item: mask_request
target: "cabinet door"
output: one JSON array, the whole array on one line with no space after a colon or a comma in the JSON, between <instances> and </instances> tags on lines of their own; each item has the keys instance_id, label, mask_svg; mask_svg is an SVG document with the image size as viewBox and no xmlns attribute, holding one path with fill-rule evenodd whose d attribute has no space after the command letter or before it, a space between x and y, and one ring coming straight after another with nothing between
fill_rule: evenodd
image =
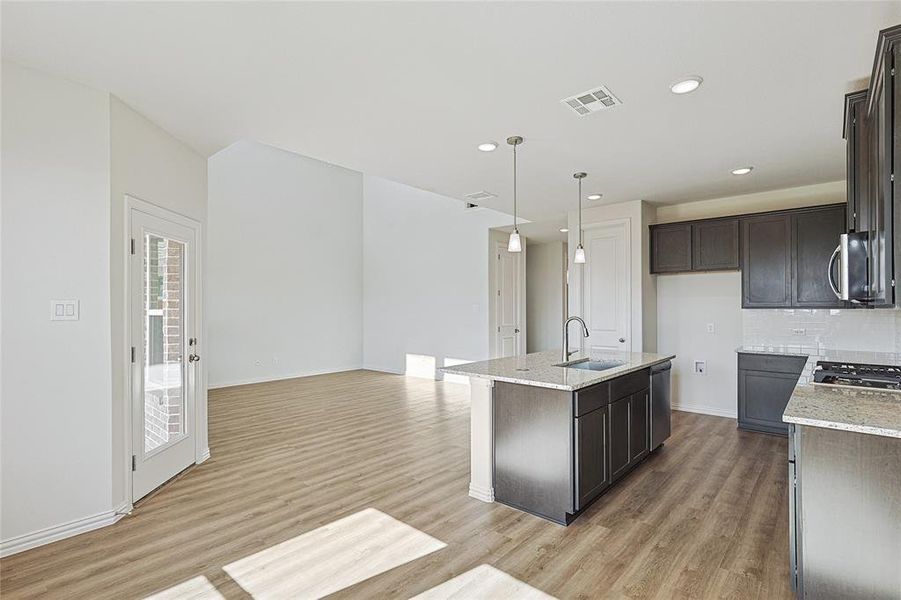
<instances>
[{"instance_id":1,"label":"cabinet door","mask_svg":"<svg viewBox=\"0 0 901 600\"><path fill-rule=\"evenodd\" d=\"M791 220L789 214L776 214L742 219L742 308L769 308L790 307L792 299L791 272Z\"/></svg>"},{"instance_id":2,"label":"cabinet door","mask_svg":"<svg viewBox=\"0 0 901 600\"><path fill-rule=\"evenodd\" d=\"M627 471L631 463L630 448L630 414L631 396L626 396L610 404L610 412L609 416L610 424L609 428L610 444L610 462L611 480L614 480Z\"/></svg>"},{"instance_id":3,"label":"cabinet door","mask_svg":"<svg viewBox=\"0 0 901 600\"><path fill-rule=\"evenodd\" d=\"M630 462L634 463L640 460L649 453L649 402L650 398L649 391L647 389L631 395L630 412Z\"/></svg>"},{"instance_id":4,"label":"cabinet door","mask_svg":"<svg viewBox=\"0 0 901 600\"><path fill-rule=\"evenodd\" d=\"M850 113L848 121L847 143L847 226L849 231L867 231L870 223L870 211L868 189L870 145L868 139L868 128L866 120L867 89L849 96L849 104L848 109Z\"/></svg>"},{"instance_id":5,"label":"cabinet door","mask_svg":"<svg viewBox=\"0 0 901 600\"><path fill-rule=\"evenodd\" d=\"M793 263L792 306L799 307L841 308L845 304L833 293L829 284L827 271L832 254L839 242L839 236L846 230L845 221L846 213L843 204L820 209L792 214L792 253Z\"/></svg>"},{"instance_id":6,"label":"cabinet door","mask_svg":"<svg viewBox=\"0 0 901 600\"><path fill-rule=\"evenodd\" d=\"M690 224L678 223L669 225L657 225L651 227L651 273L682 272L690 271L692 267L692 252L691 247L692 237Z\"/></svg>"},{"instance_id":7,"label":"cabinet door","mask_svg":"<svg viewBox=\"0 0 901 600\"><path fill-rule=\"evenodd\" d=\"M787 424L783 423L782 418L785 408L798 381L799 374L780 373L748 370L738 370L738 423L741 428L773 433L787 433Z\"/></svg>"},{"instance_id":8,"label":"cabinet door","mask_svg":"<svg viewBox=\"0 0 901 600\"><path fill-rule=\"evenodd\" d=\"M715 220L699 222L692 225L693 270L727 270L739 268L739 223L737 219Z\"/></svg>"},{"instance_id":9,"label":"cabinet door","mask_svg":"<svg viewBox=\"0 0 901 600\"><path fill-rule=\"evenodd\" d=\"M583 415L575 419L575 427L576 449L575 453L576 471L576 510L580 510L605 489L611 482L609 469L608 442L608 405Z\"/></svg>"}]
</instances>

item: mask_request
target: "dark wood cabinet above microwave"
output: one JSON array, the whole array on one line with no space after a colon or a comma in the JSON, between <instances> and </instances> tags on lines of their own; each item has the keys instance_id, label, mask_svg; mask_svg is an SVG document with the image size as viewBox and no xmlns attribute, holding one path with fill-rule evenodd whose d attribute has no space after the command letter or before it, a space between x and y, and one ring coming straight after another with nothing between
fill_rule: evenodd
<instances>
[{"instance_id":1,"label":"dark wood cabinet above microwave","mask_svg":"<svg viewBox=\"0 0 901 600\"><path fill-rule=\"evenodd\" d=\"M873 307L894 307L897 299L895 283L901 262L901 244L895 243L895 233L901 225L901 113L901 25L880 31L869 88L845 95L843 133L846 143L848 216L848 231L864 234L867 246L868 271L865 283L861 282L867 305Z\"/></svg>"}]
</instances>

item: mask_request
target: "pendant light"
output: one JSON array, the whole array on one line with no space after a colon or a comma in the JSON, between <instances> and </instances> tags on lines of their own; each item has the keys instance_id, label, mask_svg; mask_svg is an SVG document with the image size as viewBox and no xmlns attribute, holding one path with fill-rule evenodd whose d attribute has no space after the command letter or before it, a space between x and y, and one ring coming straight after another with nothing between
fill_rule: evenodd
<instances>
[{"instance_id":1,"label":"pendant light","mask_svg":"<svg viewBox=\"0 0 901 600\"><path fill-rule=\"evenodd\" d=\"M523 138L520 136L512 136L507 138L507 143L513 147L513 197L514 211L513 215L514 221L514 228L509 238L508 245L508 252L521 252L522 248L520 235L518 231L517 222L517 173L516 150L517 146L523 143Z\"/></svg>"},{"instance_id":2,"label":"pendant light","mask_svg":"<svg viewBox=\"0 0 901 600\"><path fill-rule=\"evenodd\" d=\"M582 243L582 181L588 174L584 172L577 172L572 176L578 180L578 204L579 218L578 222L579 242L574 254L573 262L576 264L584 264L586 261L585 252Z\"/></svg>"}]
</instances>

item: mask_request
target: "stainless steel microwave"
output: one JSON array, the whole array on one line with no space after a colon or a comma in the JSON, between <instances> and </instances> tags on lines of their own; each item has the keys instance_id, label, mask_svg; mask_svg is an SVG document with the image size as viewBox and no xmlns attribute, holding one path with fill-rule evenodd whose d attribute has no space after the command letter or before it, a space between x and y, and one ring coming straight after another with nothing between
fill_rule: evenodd
<instances>
[{"instance_id":1,"label":"stainless steel microwave","mask_svg":"<svg viewBox=\"0 0 901 600\"><path fill-rule=\"evenodd\" d=\"M839 244L833 253L829 264L827 276L832 290L839 299L856 303L867 303L872 301L869 278L870 274L868 244L868 232L853 232L841 235Z\"/></svg>"}]
</instances>

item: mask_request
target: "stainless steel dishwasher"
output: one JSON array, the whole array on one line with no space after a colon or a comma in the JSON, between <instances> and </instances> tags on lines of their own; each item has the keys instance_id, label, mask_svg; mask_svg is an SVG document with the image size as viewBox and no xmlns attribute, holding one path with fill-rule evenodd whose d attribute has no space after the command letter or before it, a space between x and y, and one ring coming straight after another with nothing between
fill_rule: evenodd
<instances>
[{"instance_id":1,"label":"stainless steel dishwasher","mask_svg":"<svg viewBox=\"0 0 901 600\"><path fill-rule=\"evenodd\" d=\"M651 367L651 408L650 447L652 451L661 445L671 435L671 395L670 387L671 361Z\"/></svg>"}]
</instances>

